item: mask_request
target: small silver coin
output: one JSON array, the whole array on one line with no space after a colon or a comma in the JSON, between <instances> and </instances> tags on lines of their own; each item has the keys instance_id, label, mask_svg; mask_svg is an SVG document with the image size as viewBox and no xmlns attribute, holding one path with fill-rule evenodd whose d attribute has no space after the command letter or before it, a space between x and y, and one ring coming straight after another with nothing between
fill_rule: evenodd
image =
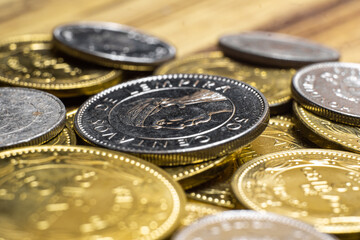
<instances>
[{"instance_id":1,"label":"small silver coin","mask_svg":"<svg viewBox=\"0 0 360 240\"><path fill-rule=\"evenodd\" d=\"M248 143L258 136L265 129L269 116L269 110L268 103L260 92L251 86L239 81L219 76L190 74L175 74L171 75L160 75L127 82L108 89L87 100L78 110L75 121L75 129L81 137L92 144L137 155L159 165L180 165L205 161L223 156Z\"/></svg>"},{"instance_id":2,"label":"small silver coin","mask_svg":"<svg viewBox=\"0 0 360 240\"><path fill-rule=\"evenodd\" d=\"M308 110L331 120L342 123L358 126L360 126L360 64L339 62L329 62L310 65L299 70L293 78L292 85L292 93L295 100L302 104Z\"/></svg>"},{"instance_id":3,"label":"small silver coin","mask_svg":"<svg viewBox=\"0 0 360 240\"><path fill-rule=\"evenodd\" d=\"M225 240L233 240L237 239L256 240L260 239L283 240L336 240L336 238L326 234L318 232L310 225L294 219L270 213L264 213L248 210L231 210L202 218L191 225L183 229L174 236L171 240L216 240L220 239Z\"/></svg>"},{"instance_id":4,"label":"small silver coin","mask_svg":"<svg viewBox=\"0 0 360 240\"><path fill-rule=\"evenodd\" d=\"M246 32L238 34L222 36L219 40L219 47L228 56L244 61L253 63L279 67L300 67L314 63L332 61L336 61L340 58L340 54L335 50L313 42L304 39L283 34L267 32L255 31L253 32Z\"/></svg>"},{"instance_id":5,"label":"small silver coin","mask_svg":"<svg viewBox=\"0 0 360 240\"><path fill-rule=\"evenodd\" d=\"M57 135L63 128L65 124L66 109L63 103L56 97L48 93L38 90L23 88L18 88L2 87L0 90L0 149L29 145L33 145L42 143Z\"/></svg>"},{"instance_id":6,"label":"small silver coin","mask_svg":"<svg viewBox=\"0 0 360 240\"><path fill-rule=\"evenodd\" d=\"M121 67L125 65L141 65L154 67L174 58L176 53L175 48L156 37L148 35L133 28L115 23L105 22L80 22L71 24L63 25L56 27L53 32L54 43L56 47L64 51L68 54L77 57L103 65L114 67Z\"/></svg>"}]
</instances>

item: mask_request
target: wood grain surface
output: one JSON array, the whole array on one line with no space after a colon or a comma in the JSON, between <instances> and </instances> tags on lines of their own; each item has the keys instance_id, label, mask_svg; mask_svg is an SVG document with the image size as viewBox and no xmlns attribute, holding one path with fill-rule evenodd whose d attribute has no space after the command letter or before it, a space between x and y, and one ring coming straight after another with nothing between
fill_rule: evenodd
<instances>
[{"instance_id":1,"label":"wood grain surface","mask_svg":"<svg viewBox=\"0 0 360 240\"><path fill-rule=\"evenodd\" d=\"M186 55L197 51L215 46L219 37L224 34L258 29L286 33L307 38L338 49L342 55L342 61L360 62L360 30L359 26L360 20L360 1L350 0L221 0L92 0L0 0L0 36L3 38L8 36L29 33L50 33L55 26L66 22L95 20L100 21L110 21L128 25L135 27L162 38L174 44L178 50L178 56Z\"/></svg>"}]
</instances>

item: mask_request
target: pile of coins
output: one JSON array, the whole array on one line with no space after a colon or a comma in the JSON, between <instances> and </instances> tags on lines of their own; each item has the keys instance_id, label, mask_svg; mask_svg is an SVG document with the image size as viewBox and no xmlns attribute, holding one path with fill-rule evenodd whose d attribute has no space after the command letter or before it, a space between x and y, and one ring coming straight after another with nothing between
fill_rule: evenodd
<instances>
[{"instance_id":1,"label":"pile of coins","mask_svg":"<svg viewBox=\"0 0 360 240\"><path fill-rule=\"evenodd\" d=\"M3 39L0 44L0 239L194 239L360 239L360 205L356 200L360 192L360 64L337 62L341 56L333 49L297 37L265 32L248 32L220 37L218 47L221 51L204 52L174 60L176 51L174 47L158 38L129 27L113 23L93 22L80 22L56 27L51 35L27 35Z\"/></svg>"}]
</instances>

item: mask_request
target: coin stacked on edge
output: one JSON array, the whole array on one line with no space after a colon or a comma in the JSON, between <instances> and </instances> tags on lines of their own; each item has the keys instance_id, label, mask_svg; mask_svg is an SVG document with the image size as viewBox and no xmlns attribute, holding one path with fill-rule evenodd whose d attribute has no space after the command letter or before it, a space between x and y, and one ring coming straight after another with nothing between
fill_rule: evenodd
<instances>
[{"instance_id":1,"label":"coin stacked on edge","mask_svg":"<svg viewBox=\"0 0 360 240\"><path fill-rule=\"evenodd\" d=\"M175 48L162 40L133 28L114 23L96 22L79 22L57 26L51 35L25 35L2 40L0 44L0 82L2 86L0 90L0 173L0 215L1 223L0 239L162 239L174 234L173 239L225 239L237 238L268 239L337 239L319 231L336 235L343 239L358 239L360 231L357 197L359 190L360 133L359 126L359 65L346 63L319 63L339 60L340 55L335 50L303 39L285 35L258 31L224 36L219 39L220 51L206 52L174 60ZM319 149L319 147L341 149L353 152ZM293 104L293 114L291 110L292 98L296 100ZM196 221L199 217L215 215ZM75 146L54 146L50 145L79 145ZM184 190L188 199L186 204Z\"/></svg>"}]
</instances>

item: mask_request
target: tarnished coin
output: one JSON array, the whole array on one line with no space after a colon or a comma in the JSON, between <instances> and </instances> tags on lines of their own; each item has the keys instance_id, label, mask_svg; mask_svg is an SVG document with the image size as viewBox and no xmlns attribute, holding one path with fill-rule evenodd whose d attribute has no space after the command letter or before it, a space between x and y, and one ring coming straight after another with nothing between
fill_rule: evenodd
<instances>
[{"instance_id":1,"label":"tarnished coin","mask_svg":"<svg viewBox=\"0 0 360 240\"><path fill-rule=\"evenodd\" d=\"M360 153L360 127L356 127L339 123L333 122L326 119L318 116L306 110L294 101L293 110L294 114L297 120L297 127L301 129L301 133L310 140L316 144L322 147L327 148L339 148L349 150L355 152Z\"/></svg>"},{"instance_id":2,"label":"tarnished coin","mask_svg":"<svg viewBox=\"0 0 360 240\"><path fill-rule=\"evenodd\" d=\"M155 71L155 74L169 74L182 73L207 74L223 76L242 81L256 88L263 93L269 104L271 110L271 114L287 111L290 107L291 95L291 82L292 76L296 73L295 69L284 69L260 67L237 62L226 57L219 51L213 51L215 52L201 53L172 61L163 65Z\"/></svg>"},{"instance_id":3,"label":"tarnished coin","mask_svg":"<svg viewBox=\"0 0 360 240\"><path fill-rule=\"evenodd\" d=\"M300 38L283 34L268 32L254 31L252 32L244 32L239 34L222 36L219 40L219 47L228 56L241 60L258 64L280 67L300 67L314 63L332 61L336 61L340 58L340 54L335 50L319 44Z\"/></svg>"},{"instance_id":4,"label":"tarnished coin","mask_svg":"<svg viewBox=\"0 0 360 240\"><path fill-rule=\"evenodd\" d=\"M115 23L105 22L78 22L59 26L54 29L53 34L54 42L55 46L70 55L105 66L116 67L128 70L152 70L157 66L175 57L176 51L174 47L156 37L148 35L133 28Z\"/></svg>"},{"instance_id":5,"label":"tarnished coin","mask_svg":"<svg viewBox=\"0 0 360 240\"><path fill-rule=\"evenodd\" d=\"M169 167L163 167L161 168L171 175L175 181L177 181L181 185L183 189L188 189L199 185L217 177L219 175L223 173L225 169L231 166L235 160L236 160L234 154L225 156L218 159L208 161L196 164L192 164L179 166Z\"/></svg>"},{"instance_id":6,"label":"tarnished coin","mask_svg":"<svg viewBox=\"0 0 360 240\"><path fill-rule=\"evenodd\" d=\"M321 116L337 122L353 125L360 126L360 64L337 62L332 62L330 63L322 63L310 65L299 70L294 77L292 83L292 90L293 96L304 108Z\"/></svg>"},{"instance_id":7,"label":"tarnished coin","mask_svg":"<svg viewBox=\"0 0 360 240\"><path fill-rule=\"evenodd\" d=\"M0 90L0 149L29 145L34 145L44 143L58 134L63 128L65 124L65 117L66 109L62 102L56 97L48 93L34 89L1 87Z\"/></svg>"},{"instance_id":8,"label":"tarnished coin","mask_svg":"<svg viewBox=\"0 0 360 240\"><path fill-rule=\"evenodd\" d=\"M335 240L336 238L326 234L316 231L312 226L297 220L279 215L268 213L261 213L249 210L232 210L205 217L191 225L183 229L171 239L174 240L233 240L237 239L252 240L264 239L279 240L305 240Z\"/></svg>"},{"instance_id":9,"label":"tarnished coin","mask_svg":"<svg viewBox=\"0 0 360 240\"><path fill-rule=\"evenodd\" d=\"M232 189L238 199L248 208L259 211L268 211L299 219L315 226L319 231L333 234L360 233L360 216L359 212L360 204L358 200L360 196L360 155L353 153L335 150L313 149L301 149L275 153L261 156L246 163L239 168L235 174L232 183Z\"/></svg>"},{"instance_id":10,"label":"tarnished coin","mask_svg":"<svg viewBox=\"0 0 360 240\"><path fill-rule=\"evenodd\" d=\"M215 159L229 154L238 148L248 143L258 136L265 129L269 116L269 110L267 102L261 93L252 87L242 82L220 76L184 74L175 74L149 77L127 82L108 89L87 100L79 109L76 115L75 126L77 133L85 140L96 145L137 155L152 162L162 166L193 164L211 159Z\"/></svg>"},{"instance_id":11,"label":"tarnished coin","mask_svg":"<svg viewBox=\"0 0 360 240\"><path fill-rule=\"evenodd\" d=\"M8 85L35 88L47 91L59 97L68 97L82 95L92 95L118 83L121 79L122 71L109 69L79 62L59 54L53 51L53 46L51 42L51 36L43 34L34 34L32 35L26 35L8 38L0 41L0 81Z\"/></svg>"},{"instance_id":12,"label":"tarnished coin","mask_svg":"<svg viewBox=\"0 0 360 240\"><path fill-rule=\"evenodd\" d=\"M63 239L163 239L175 230L184 212L185 196L180 186L167 174L159 168L150 163L132 156L100 148L80 147L50 146L46 147L30 147L0 152L0 237L4 239L22 240Z\"/></svg>"}]
</instances>

